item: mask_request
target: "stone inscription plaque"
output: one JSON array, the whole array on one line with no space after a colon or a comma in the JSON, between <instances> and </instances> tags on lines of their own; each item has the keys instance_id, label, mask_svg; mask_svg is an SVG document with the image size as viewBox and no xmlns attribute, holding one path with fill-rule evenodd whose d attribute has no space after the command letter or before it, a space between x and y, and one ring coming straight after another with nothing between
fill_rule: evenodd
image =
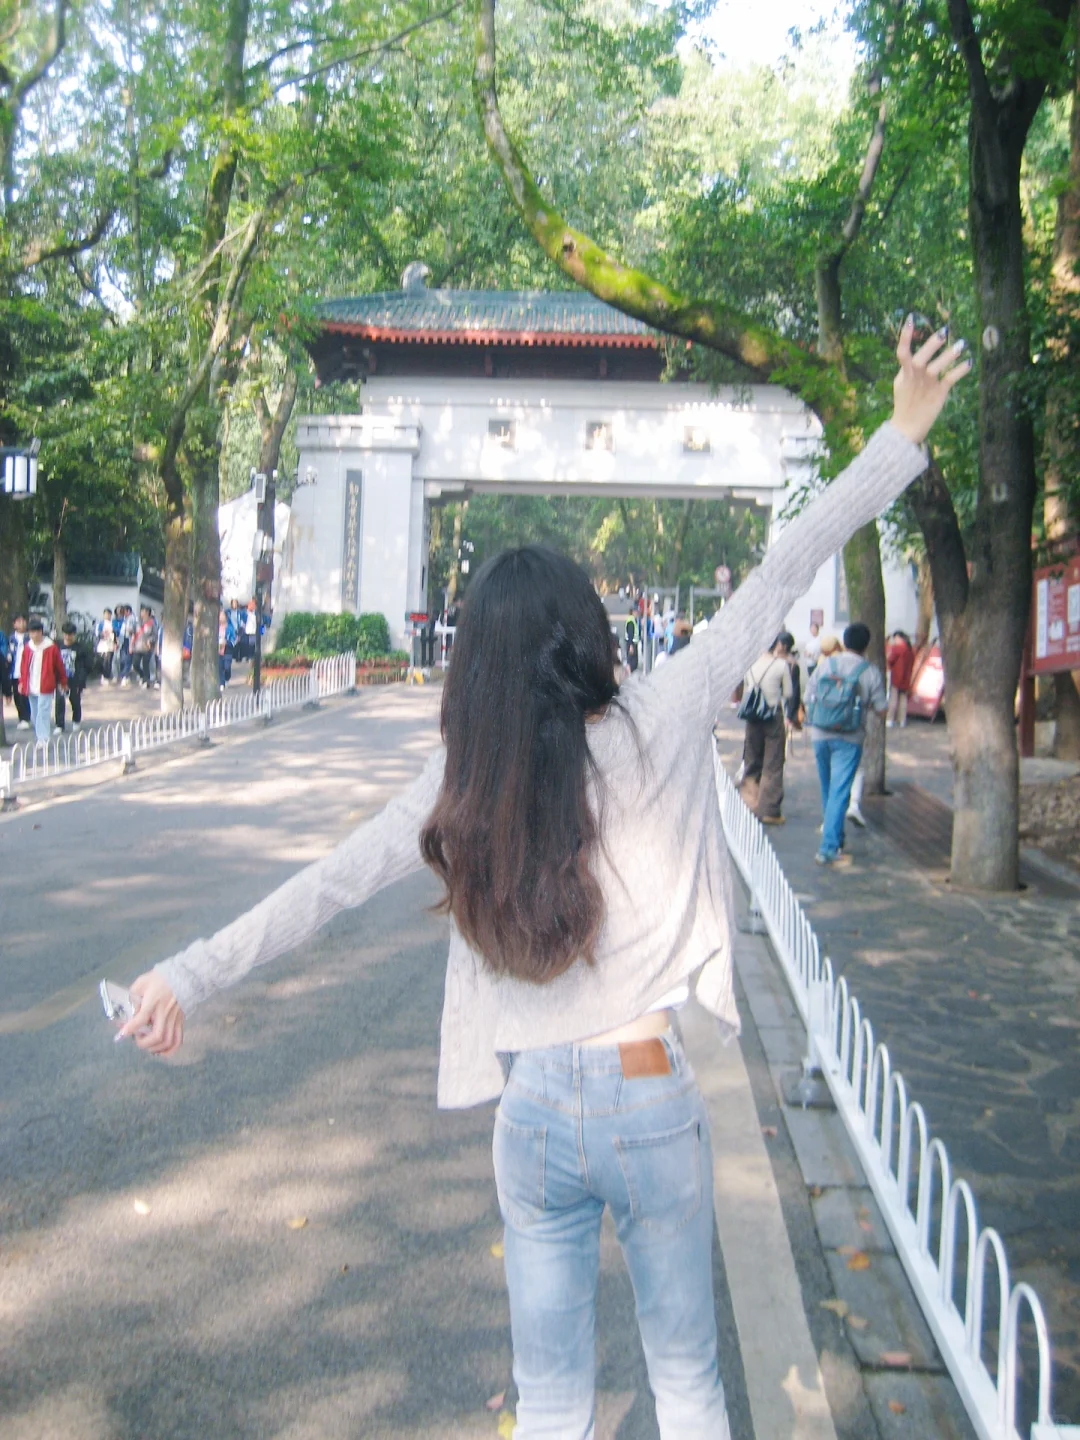
<instances>
[{"instance_id":1,"label":"stone inscription plaque","mask_svg":"<svg viewBox=\"0 0 1080 1440\"><path fill-rule=\"evenodd\" d=\"M341 602L343 611L356 612L359 605L360 555L362 508L362 471L348 470L346 476L341 583Z\"/></svg>"}]
</instances>

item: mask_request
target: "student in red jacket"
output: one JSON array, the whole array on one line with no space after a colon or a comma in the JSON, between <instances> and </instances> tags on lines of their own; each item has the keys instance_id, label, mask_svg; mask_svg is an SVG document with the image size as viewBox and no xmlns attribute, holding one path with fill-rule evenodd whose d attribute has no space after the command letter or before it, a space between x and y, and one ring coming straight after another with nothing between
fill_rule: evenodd
<instances>
[{"instance_id":1,"label":"student in red jacket","mask_svg":"<svg viewBox=\"0 0 1080 1440\"><path fill-rule=\"evenodd\" d=\"M902 631L895 631L886 645L886 659L889 681L887 724L890 728L895 725L902 727L906 726L908 696L911 686L914 663L914 649L908 636Z\"/></svg>"},{"instance_id":2,"label":"student in red jacket","mask_svg":"<svg viewBox=\"0 0 1080 1440\"><path fill-rule=\"evenodd\" d=\"M38 743L47 743L52 733L54 700L56 691L68 692L68 681L60 650L44 633L43 623L39 617L31 617L28 628L29 642L23 649L19 689L29 702L32 721Z\"/></svg>"}]
</instances>

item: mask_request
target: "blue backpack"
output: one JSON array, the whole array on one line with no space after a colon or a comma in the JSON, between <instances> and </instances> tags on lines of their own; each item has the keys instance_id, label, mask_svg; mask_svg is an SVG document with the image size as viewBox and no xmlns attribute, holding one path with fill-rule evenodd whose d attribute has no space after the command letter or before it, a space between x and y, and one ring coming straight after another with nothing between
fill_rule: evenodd
<instances>
[{"instance_id":1,"label":"blue backpack","mask_svg":"<svg viewBox=\"0 0 1080 1440\"><path fill-rule=\"evenodd\" d=\"M858 685L859 678L870 666L865 660L849 672L841 672L831 667L831 659L817 669L815 676L815 694L807 705L806 722L814 728L845 733L861 729L863 704Z\"/></svg>"}]
</instances>

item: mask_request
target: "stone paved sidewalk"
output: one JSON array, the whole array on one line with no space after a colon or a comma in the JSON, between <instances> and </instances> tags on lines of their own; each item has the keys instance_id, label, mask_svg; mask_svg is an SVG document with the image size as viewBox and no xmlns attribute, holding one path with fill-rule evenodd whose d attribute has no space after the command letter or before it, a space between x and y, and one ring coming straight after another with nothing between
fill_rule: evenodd
<instances>
[{"instance_id":1,"label":"stone paved sidewalk","mask_svg":"<svg viewBox=\"0 0 1080 1440\"><path fill-rule=\"evenodd\" d=\"M996 1227L1006 1241L1013 1278L1030 1281L1045 1305L1055 1346L1054 1418L1080 1424L1080 887L1026 866L1027 889L1011 895L991 896L953 893L931 845L920 864L886 833L891 798L867 808L868 829L848 828L849 869L823 870L814 864L821 800L811 746L801 740L787 763L783 825L768 835L838 974L846 975L866 1014L952 1157L955 1172L972 1182L982 1223ZM938 728L917 725L890 734L891 776L942 800L942 735ZM741 751L741 727L731 718L721 722L721 755L733 771Z\"/></svg>"}]
</instances>

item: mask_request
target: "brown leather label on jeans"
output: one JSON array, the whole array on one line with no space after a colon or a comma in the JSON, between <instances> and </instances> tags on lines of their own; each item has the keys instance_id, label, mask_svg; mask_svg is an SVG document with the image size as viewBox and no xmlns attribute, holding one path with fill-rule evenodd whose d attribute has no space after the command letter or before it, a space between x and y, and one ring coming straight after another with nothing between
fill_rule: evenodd
<instances>
[{"instance_id":1,"label":"brown leather label on jeans","mask_svg":"<svg viewBox=\"0 0 1080 1440\"><path fill-rule=\"evenodd\" d=\"M667 1050L662 1040L658 1037L643 1040L618 1044L623 1076L628 1079L664 1076L671 1073L671 1066Z\"/></svg>"}]
</instances>

